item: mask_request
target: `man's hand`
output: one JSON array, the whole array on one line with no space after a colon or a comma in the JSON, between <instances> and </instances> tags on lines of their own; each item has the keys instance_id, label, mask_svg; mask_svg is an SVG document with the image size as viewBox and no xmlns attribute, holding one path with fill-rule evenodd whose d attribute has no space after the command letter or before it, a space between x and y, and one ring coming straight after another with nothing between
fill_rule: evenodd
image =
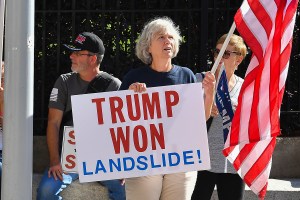
<instances>
[{"instance_id":1,"label":"man's hand","mask_svg":"<svg viewBox=\"0 0 300 200\"><path fill-rule=\"evenodd\" d=\"M54 165L49 168L48 173L48 177L50 178L52 174L55 180L61 179L59 180L63 181L63 175L62 177L63 171L61 165L61 163Z\"/></svg>"}]
</instances>

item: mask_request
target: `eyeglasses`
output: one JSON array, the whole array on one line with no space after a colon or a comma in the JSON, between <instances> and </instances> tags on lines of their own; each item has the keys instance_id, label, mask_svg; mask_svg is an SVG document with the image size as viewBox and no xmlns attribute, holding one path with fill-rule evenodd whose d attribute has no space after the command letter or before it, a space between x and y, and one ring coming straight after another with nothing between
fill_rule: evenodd
<instances>
[{"instance_id":1,"label":"eyeglasses","mask_svg":"<svg viewBox=\"0 0 300 200\"><path fill-rule=\"evenodd\" d=\"M242 54L236 51L233 51L225 50L223 55L222 58L227 59L231 56L231 53L235 53L236 55L240 55ZM217 57L220 51L221 50L216 48L212 50L214 57Z\"/></svg>"},{"instance_id":2,"label":"eyeglasses","mask_svg":"<svg viewBox=\"0 0 300 200\"><path fill-rule=\"evenodd\" d=\"M78 51L74 51L71 53L77 56L85 56L83 55L89 56L93 56L96 54L86 53L81 53Z\"/></svg>"}]
</instances>

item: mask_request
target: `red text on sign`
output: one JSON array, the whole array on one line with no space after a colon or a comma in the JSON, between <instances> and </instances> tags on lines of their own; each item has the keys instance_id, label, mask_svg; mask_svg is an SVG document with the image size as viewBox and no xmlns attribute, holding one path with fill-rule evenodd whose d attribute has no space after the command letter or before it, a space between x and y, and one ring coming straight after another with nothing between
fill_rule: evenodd
<instances>
[{"instance_id":1,"label":"red text on sign","mask_svg":"<svg viewBox=\"0 0 300 200\"><path fill-rule=\"evenodd\" d=\"M121 146L123 147L123 151L126 153L130 151L130 141L133 140L133 143L135 148L138 152L142 152L146 151L149 145L151 145L151 149L155 151L158 147L157 145L158 143L160 149L165 149L165 147L164 132L162 123L158 123L158 130L154 123L149 125L149 130L147 130L144 126L140 125L134 127L133 130L130 130L130 126L126 126L124 131L122 127L117 127L116 130L114 128L110 128L110 132L114 149L116 154L119 154L121 151ZM150 143L152 144L148 144L148 141L152 142ZM149 133L150 135L146 134ZM132 138L129 137L132 136Z\"/></svg>"},{"instance_id":2,"label":"red text on sign","mask_svg":"<svg viewBox=\"0 0 300 200\"><path fill-rule=\"evenodd\" d=\"M152 92L154 93L149 93L126 95L125 103L122 98L116 96L114 97L109 97L109 103L111 115L111 122L114 123L118 123L118 122L122 123L126 121L124 116L128 116L130 121L137 121L143 119L143 120L154 119L158 119L162 118L162 112L160 104L160 97L158 92ZM175 91L165 91L165 97L166 113L167 117L173 117L173 107L179 103L179 94ZM98 98L96 99L92 99L92 103L95 103L97 112L98 123L99 125L104 124L103 114L102 107L102 103L105 102L105 98ZM125 113L124 109L125 105L127 109L127 113ZM139 104L141 100L142 104Z\"/></svg>"}]
</instances>

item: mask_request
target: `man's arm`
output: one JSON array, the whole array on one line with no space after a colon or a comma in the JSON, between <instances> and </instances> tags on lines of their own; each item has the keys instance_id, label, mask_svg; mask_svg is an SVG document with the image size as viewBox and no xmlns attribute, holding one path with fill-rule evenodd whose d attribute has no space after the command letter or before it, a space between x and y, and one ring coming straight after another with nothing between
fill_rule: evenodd
<instances>
[{"instance_id":1,"label":"man's arm","mask_svg":"<svg viewBox=\"0 0 300 200\"><path fill-rule=\"evenodd\" d=\"M50 163L50 165L48 173L49 178L52 174L54 177L56 181L59 177L59 179L62 180L62 175L63 171L62 170L59 152L59 131L63 115L63 111L53 108L49 108L48 118L47 135L47 141L49 153Z\"/></svg>"}]
</instances>

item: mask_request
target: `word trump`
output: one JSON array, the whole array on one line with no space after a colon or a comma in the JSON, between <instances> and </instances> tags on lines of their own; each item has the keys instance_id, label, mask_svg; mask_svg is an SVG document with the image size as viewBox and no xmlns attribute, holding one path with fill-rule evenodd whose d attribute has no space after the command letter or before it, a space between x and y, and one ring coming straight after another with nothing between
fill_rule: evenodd
<instances>
[{"instance_id":1,"label":"word trump","mask_svg":"<svg viewBox=\"0 0 300 200\"><path fill-rule=\"evenodd\" d=\"M110 97L109 102L111 114L111 122L114 123L121 122L125 122L123 107L126 106L127 108L127 113L126 113L131 121L137 121L143 119L145 120L157 118L158 119L162 118L162 113L160 105L160 98L158 92L154 92L150 94L146 93L140 94L136 93L132 95L126 95L126 102L123 102L123 99L119 97ZM172 107L178 104L179 100L179 94L175 91L165 91L165 101L166 105L167 117L173 117ZM103 98L98 98L96 99L92 99L92 102L96 104L98 120L98 124L103 124L104 122L102 108L102 104L107 99ZM143 114L141 112L140 100L142 102ZM133 108L135 104L135 113ZM151 94L151 99L150 97Z\"/></svg>"},{"instance_id":2,"label":"word trump","mask_svg":"<svg viewBox=\"0 0 300 200\"><path fill-rule=\"evenodd\" d=\"M124 115L128 116L128 120L133 121L153 119L159 119L163 117L163 113L160 104L161 100L158 92L154 92L152 93L144 93L140 94L136 93L132 95L126 95L125 101L119 97L112 97L108 98L111 115L111 123L122 123L126 122ZM116 154L120 154L122 146L125 153L130 152L130 140L133 140L134 147L139 152L143 152L147 150L150 142L152 150L160 149L165 149L164 129L162 123L155 124L151 123L146 127L142 125L138 125L134 127L127 126L123 127L109 128L114 149ZM164 94L166 113L167 118L173 117L173 107L179 104L179 94L175 91L165 91ZM107 100L104 98L97 98L90 100L95 104L97 111L98 124L100 125L104 124L104 120L102 108L102 104ZM124 109L125 106L128 109ZM150 140L148 137L150 134Z\"/></svg>"}]
</instances>

